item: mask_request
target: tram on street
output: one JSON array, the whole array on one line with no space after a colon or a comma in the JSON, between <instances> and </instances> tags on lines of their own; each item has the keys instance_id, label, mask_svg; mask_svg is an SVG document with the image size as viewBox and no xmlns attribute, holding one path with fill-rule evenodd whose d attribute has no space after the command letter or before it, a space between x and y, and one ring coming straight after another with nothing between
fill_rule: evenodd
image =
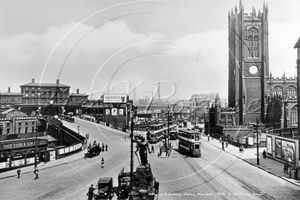
<instances>
[{"instance_id":1,"label":"tram on street","mask_svg":"<svg viewBox=\"0 0 300 200\"><path fill-rule=\"evenodd\" d=\"M75 122L75 120L72 116L68 115L59 115L59 117L62 121L63 120L73 123Z\"/></svg>"},{"instance_id":2,"label":"tram on street","mask_svg":"<svg viewBox=\"0 0 300 200\"><path fill-rule=\"evenodd\" d=\"M201 134L199 131L187 129L179 129L178 138L178 151L183 154L194 157L201 157L201 144L200 140L201 138Z\"/></svg>"},{"instance_id":3,"label":"tram on street","mask_svg":"<svg viewBox=\"0 0 300 200\"><path fill-rule=\"evenodd\" d=\"M166 137L168 133L168 127L166 127L162 126L162 128L158 130L152 131L148 131L147 134L147 139L149 143L156 143L160 141ZM177 125L169 125L169 131L176 130L177 130Z\"/></svg>"}]
</instances>

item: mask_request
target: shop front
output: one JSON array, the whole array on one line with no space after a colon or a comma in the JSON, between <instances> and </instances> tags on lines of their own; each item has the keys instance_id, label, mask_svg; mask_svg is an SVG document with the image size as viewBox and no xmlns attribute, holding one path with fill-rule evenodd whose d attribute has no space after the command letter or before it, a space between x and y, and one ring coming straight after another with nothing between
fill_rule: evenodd
<instances>
[{"instance_id":1,"label":"shop front","mask_svg":"<svg viewBox=\"0 0 300 200\"><path fill-rule=\"evenodd\" d=\"M30 139L22 139L12 140L0 141L0 171L3 171L19 167L22 167L35 164L35 163L39 163L42 159L44 155L42 152L47 152L47 139L34 139L28 138Z\"/></svg>"}]
</instances>

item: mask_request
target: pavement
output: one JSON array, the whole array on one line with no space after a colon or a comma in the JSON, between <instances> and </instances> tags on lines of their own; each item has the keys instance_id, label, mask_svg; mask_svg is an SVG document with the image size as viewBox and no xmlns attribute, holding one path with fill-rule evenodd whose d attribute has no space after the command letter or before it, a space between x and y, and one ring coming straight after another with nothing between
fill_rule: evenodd
<instances>
[{"instance_id":1,"label":"pavement","mask_svg":"<svg viewBox=\"0 0 300 200\"><path fill-rule=\"evenodd\" d=\"M266 148L259 148L259 164L258 166L257 159L257 148L244 148L244 152L243 153L239 152L239 147L233 146L235 145L228 144L228 148L225 148L225 151L230 154L252 165L273 175L283 179L291 183L300 187L300 182L299 180L295 180L294 171L292 171L291 175L291 179L289 173L284 173L283 170L284 163L277 161L270 157L268 157L265 159L263 158L262 153ZM203 134L202 133L201 139L202 141L212 145L222 150L222 145L219 141L218 139L212 139L211 136L209 142L207 135ZM298 174L298 178L300 179L300 171Z\"/></svg>"}]
</instances>

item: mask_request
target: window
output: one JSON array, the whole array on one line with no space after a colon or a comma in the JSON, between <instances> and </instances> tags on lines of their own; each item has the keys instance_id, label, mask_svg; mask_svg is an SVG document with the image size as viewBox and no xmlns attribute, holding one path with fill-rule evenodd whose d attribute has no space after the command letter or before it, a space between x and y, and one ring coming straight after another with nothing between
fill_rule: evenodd
<instances>
[{"instance_id":1,"label":"window","mask_svg":"<svg viewBox=\"0 0 300 200\"><path fill-rule=\"evenodd\" d=\"M25 122L26 127L28 124L28 122Z\"/></svg>"},{"instance_id":2,"label":"window","mask_svg":"<svg viewBox=\"0 0 300 200\"><path fill-rule=\"evenodd\" d=\"M293 124L297 124L298 122L297 107L298 106L294 106L291 110L290 115L292 125Z\"/></svg>"},{"instance_id":3,"label":"window","mask_svg":"<svg viewBox=\"0 0 300 200\"><path fill-rule=\"evenodd\" d=\"M18 133L21 133L21 128L19 128L18 131Z\"/></svg>"},{"instance_id":4,"label":"window","mask_svg":"<svg viewBox=\"0 0 300 200\"><path fill-rule=\"evenodd\" d=\"M18 98L20 104L22 102L22 98Z\"/></svg>"},{"instance_id":5,"label":"window","mask_svg":"<svg viewBox=\"0 0 300 200\"><path fill-rule=\"evenodd\" d=\"M295 88L291 86L292 87L288 87L287 89L287 93L288 97L292 97L296 96L296 89Z\"/></svg>"},{"instance_id":6,"label":"window","mask_svg":"<svg viewBox=\"0 0 300 200\"><path fill-rule=\"evenodd\" d=\"M199 144L195 144L195 149L200 149L200 145Z\"/></svg>"},{"instance_id":7,"label":"window","mask_svg":"<svg viewBox=\"0 0 300 200\"><path fill-rule=\"evenodd\" d=\"M35 92L34 92L31 93L33 98L35 96Z\"/></svg>"},{"instance_id":8,"label":"window","mask_svg":"<svg viewBox=\"0 0 300 200\"><path fill-rule=\"evenodd\" d=\"M25 92L25 96L28 97L29 95L29 93L27 92Z\"/></svg>"},{"instance_id":9,"label":"window","mask_svg":"<svg viewBox=\"0 0 300 200\"><path fill-rule=\"evenodd\" d=\"M32 127L32 132L35 132L34 127Z\"/></svg>"},{"instance_id":10,"label":"window","mask_svg":"<svg viewBox=\"0 0 300 200\"><path fill-rule=\"evenodd\" d=\"M259 57L259 32L257 28L253 27L251 27L248 31L248 35L247 39L248 41L248 45L249 57Z\"/></svg>"},{"instance_id":11,"label":"window","mask_svg":"<svg viewBox=\"0 0 300 200\"><path fill-rule=\"evenodd\" d=\"M28 131L28 128L26 126L25 128L25 133L29 132Z\"/></svg>"},{"instance_id":12,"label":"window","mask_svg":"<svg viewBox=\"0 0 300 200\"><path fill-rule=\"evenodd\" d=\"M34 125L34 122L32 122L32 125Z\"/></svg>"},{"instance_id":13,"label":"window","mask_svg":"<svg viewBox=\"0 0 300 200\"><path fill-rule=\"evenodd\" d=\"M23 123L19 123L19 126L23 125L21 124Z\"/></svg>"},{"instance_id":14,"label":"window","mask_svg":"<svg viewBox=\"0 0 300 200\"><path fill-rule=\"evenodd\" d=\"M8 135L10 133L10 129L8 127L7 132Z\"/></svg>"},{"instance_id":15,"label":"window","mask_svg":"<svg viewBox=\"0 0 300 200\"><path fill-rule=\"evenodd\" d=\"M274 95L277 96L282 96L282 87L278 86L276 86L272 89L274 89Z\"/></svg>"}]
</instances>

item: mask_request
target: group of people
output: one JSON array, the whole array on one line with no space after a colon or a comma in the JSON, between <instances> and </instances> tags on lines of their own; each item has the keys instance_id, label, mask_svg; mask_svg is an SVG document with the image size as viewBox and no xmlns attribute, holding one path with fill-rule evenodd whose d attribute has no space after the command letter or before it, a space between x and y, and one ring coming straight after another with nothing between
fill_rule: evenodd
<instances>
[{"instance_id":1,"label":"group of people","mask_svg":"<svg viewBox=\"0 0 300 200\"><path fill-rule=\"evenodd\" d=\"M37 167L34 167L33 174L34 172L35 176L34 180L38 179L39 171ZM19 167L17 170L17 178L20 178L21 173L21 169Z\"/></svg>"},{"instance_id":2,"label":"group of people","mask_svg":"<svg viewBox=\"0 0 300 200\"><path fill-rule=\"evenodd\" d=\"M100 143L97 144L96 140L94 140L93 145L98 145L100 148L100 152L103 151L108 151L108 145L103 143L102 142L102 146L101 148ZM89 143L88 148L89 149L91 149L92 146L91 143Z\"/></svg>"},{"instance_id":3,"label":"group of people","mask_svg":"<svg viewBox=\"0 0 300 200\"><path fill-rule=\"evenodd\" d=\"M223 137L220 137L219 139L219 143L223 144L222 145L222 150L225 151L225 144L227 149L228 147L228 141L223 139Z\"/></svg>"}]
</instances>

